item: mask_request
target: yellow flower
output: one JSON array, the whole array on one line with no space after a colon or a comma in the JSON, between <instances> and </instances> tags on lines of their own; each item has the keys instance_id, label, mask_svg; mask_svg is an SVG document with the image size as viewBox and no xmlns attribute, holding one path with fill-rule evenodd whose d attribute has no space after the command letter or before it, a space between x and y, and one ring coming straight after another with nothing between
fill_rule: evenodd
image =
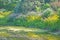
<instances>
[{"instance_id":1,"label":"yellow flower","mask_svg":"<svg viewBox=\"0 0 60 40\"><path fill-rule=\"evenodd\" d=\"M29 32L28 35L30 37L35 38L39 38L39 36L33 33Z\"/></svg>"},{"instance_id":2,"label":"yellow flower","mask_svg":"<svg viewBox=\"0 0 60 40\"><path fill-rule=\"evenodd\" d=\"M37 20L42 18L39 16L28 16L27 19L29 21L33 21L37 19Z\"/></svg>"},{"instance_id":3,"label":"yellow flower","mask_svg":"<svg viewBox=\"0 0 60 40\"><path fill-rule=\"evenodd\" d=\"M8 15L12 12L10 11L6 12L3 12L3 15L7 16Z\"/></svg>"},{"instance_id":4,"label":"yellow flower","mask_svg":"<svg viewBox=\"0 0 60 40\"><path fill-rule=\"evenodd\" d=\"M54 15L49 17L44 20L44 21L53 22L51 21L56 22L58 19L59 21L59 16L55 14Z\"/></svg>"},{"instance_id":5,"label":"yellow flower","mask_svg":"<svg viewBox=\"0 0 60 40\"><path fill-rule=\"evenodd\" d=\"M7 11L9 12L0 12L0 18L4 18L4 17L9 15L11 12L12 11Z\"/></svg>"},{"instance_id":6,"label":"yellow flower","mask_svg":"<svg viewBox=\"0 0 60 40\"><path fill-rule=\"evenodd\" d=\"M4 16L0 14L0 18L4 18Z\"/></svg>"},{"instance_id":7,"label":"yellow flower","mask_svg":"<svg viewBox=\"0 0 60 40\"><path fill-rule=\"evenodd\" d=\"M0 18L4 18L3 13L4 12L0 12Z\"/></svg>"},{"instance_id":8,"label":"yellow flower","mask_svg":"<svg viewBox=\"0 0 60 40\"><path fill-rule=\"evenodd\" d=\"M57 40L57 38L51 36L46 38L49 40Z\"/></svg>"}]
</instances>

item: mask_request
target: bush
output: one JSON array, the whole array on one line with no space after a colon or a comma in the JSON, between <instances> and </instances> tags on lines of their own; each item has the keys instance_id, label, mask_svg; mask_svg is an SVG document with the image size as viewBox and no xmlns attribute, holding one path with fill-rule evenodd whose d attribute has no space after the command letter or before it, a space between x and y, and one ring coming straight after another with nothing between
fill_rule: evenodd
<instances>
[{"instance_id":1,"label":"bush","mask_svg":"<svg viewBox=\"0 0 60 40\"><path fill-rule=\"evenodd\" d=\"M7 18L0 18L0 26L6 25L7 23Z\"/></svg>"},{"instance_id":2,"label":"bush","mask_svg":"<svg viewBox=\"0 0 60 40\"><path fill-rule=\"evenodd\" d=\"M48 8L50 8L50 4L46 3L47 4L43 4L41 7L42 10L44 10Z\"/></svg>"},{"instance_id":3,"label":"bush","mask_svg":"<svg viewBox=\"0 0 60 40\"><path fill-rule=\"evenodd\" d=\"M49 17L44 20L45 24L45 26L48 26L45 28L48 28L48 30L53 31L59 30L59 28L58 28L60 23L59 22L59 16L55 14L54 15Z\"/></svg>"}]
</instances>

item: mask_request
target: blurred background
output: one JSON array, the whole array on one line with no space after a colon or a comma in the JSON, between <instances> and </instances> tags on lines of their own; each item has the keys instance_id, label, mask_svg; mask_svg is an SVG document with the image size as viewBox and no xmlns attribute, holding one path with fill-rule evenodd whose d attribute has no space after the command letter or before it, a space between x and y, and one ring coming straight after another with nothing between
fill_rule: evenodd
<instances>
[{"instance_id":1,"label":"blurred background","mask_svg":"<svg viewBox=\"0 0 60 40\"><path fill-rule=\"evenodd\" d=\"M60 0L0 0L0 25L3 29L4 27L12 27L13 26L15 29L16 27L20 28L20 27L24 27L24 28L33 28L35 30L35 27L37 29L47 30L47 33L45 34L52 32L53 34L55 34L55 35L59 35L60 38ZM55 40L55 39L53 39L54 37L52 39L49 39L49 40ZM35 34L33 32L31 36ZM41 40L41 39L37 39L37 40ZM60 39L56 39L56 40L60 40ZM31 33L28 33L30 35ZM16 39L16 40L19 40L19 39ZM48 40L47 38L46 40ZM38 31L37 32L38 33ZM2 33L1 34L2 35ZM34 37L36 36L36 35ZM26 40L28 40L26 39ZM23 29L23 28L22 28ZM24 32L25 33L25 32ZM45 33L45 32L44 32ZM45 38L45 37L44 37ZM58 38L58 37L57 37ZM15 39L14 39L15 40ZM24 39L23 40L24 40ZM32 40L32 39L31 39ZM34 39L35 40L35 39ZM43 40L43 39L42 39Z\"/></svg>"}]
</instances>

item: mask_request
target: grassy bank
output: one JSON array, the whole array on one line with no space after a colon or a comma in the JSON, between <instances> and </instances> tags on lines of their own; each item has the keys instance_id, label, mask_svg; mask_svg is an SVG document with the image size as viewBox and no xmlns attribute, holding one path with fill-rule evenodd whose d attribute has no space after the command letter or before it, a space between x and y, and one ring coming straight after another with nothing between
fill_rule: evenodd
<instances>
[{"instance_id":1,"label":"grassy bank","mask_svg":"<svg viewBox=\"0 0 60 40\"><path fill-rule=\"evenodd\" d=\"M10 26L6 26L4 27L0 27L0 40L5 40L3 39L8 40L60 40L60 35L56 35L48 32L48 31L40 29L34 28L30 28L18 27Z\"/></svg>"}]
</instances>

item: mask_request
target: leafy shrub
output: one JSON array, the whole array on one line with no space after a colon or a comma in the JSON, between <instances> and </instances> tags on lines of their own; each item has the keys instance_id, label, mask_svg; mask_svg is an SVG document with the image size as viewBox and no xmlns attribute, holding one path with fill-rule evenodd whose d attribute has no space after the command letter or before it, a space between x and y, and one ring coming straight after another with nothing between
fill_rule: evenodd
<instances>
[{"instance_id":1,"label":"leafy shrub","mask_svg":"<svg viewBox=\"0 0 60 40\"><path fill-rule=\"evenodd\" d=\"M45 18L46 18L54 14L54 12L51 8L47 8L47 9L43 11L42 17Z\"/></svg>"},{"instance_id":2,"label":"leafy shrub","mask_svg":"<svg viewBox=\"0 0 60 40\"><path fill-rule=\"evenodd\" d=\"M58 8L58 11L57 9L58 12L59 17L60 15L60 8Z\"/></svg>"},{"instance_id":3,"label":"leafy shrub","mask_svg":"<svg viewBox=\"0 0 60 40\"><path fill-rule=\"evenodd\" d=\"M43 4L41 7L42 10L44 10L48 8L50 8L50 4L46 3L47 4Z\"/></svg>"},{"instance_id":4,"label":"leafy shrub","mask_svg":"<svg viewBox=\"0 0 60 40\"><path fill-rule=\"evenodd\" d=\"M45 27L49 29L47 30L54 31L58 30L58 27L60 26L56 26L60 24L58 24L59 22L59 16L55 14L54 15L49 17L44 20L45 23L47 27Z\"/></svg>"},{"instance_id":5,"label":"leafy shrub","mask_svg":"<svg viewBox=\"0 0 60 40\"><path fill-rule=\"evenodd\" d=\"M44 19L40 16L34 15L30 15L25 17L21 17L17 19L14 21L14 25L27 27L32 28L37 28L44 29L48 29L50 31L55 31L60 29L59 26L60 22L59 21L59 16L56 14L54 14Z\"/></svg>"},{"instance_id":6,"label":"leafy shrub","mask_svg":"<svg viewBox=\"0 0 60 40\"><path fill-rule=\"evenodd\" d=\"M0 14L0 18L3 18L10 15L12 11L4 11L6 12L1 11Z\"/></svg>"},{"instance_id":7,"label":"leafy shrub","mask_svg":"<svg viewBox=\"0 0 60 40\"><path fill-rule=\"evenodd\" d=\"M10 13L11 15L11 11L7 11L9 12L0 12L0 25L5 25L9 22L6 21L8 21L8 17Z\"/></svg>"}]
</instances>

